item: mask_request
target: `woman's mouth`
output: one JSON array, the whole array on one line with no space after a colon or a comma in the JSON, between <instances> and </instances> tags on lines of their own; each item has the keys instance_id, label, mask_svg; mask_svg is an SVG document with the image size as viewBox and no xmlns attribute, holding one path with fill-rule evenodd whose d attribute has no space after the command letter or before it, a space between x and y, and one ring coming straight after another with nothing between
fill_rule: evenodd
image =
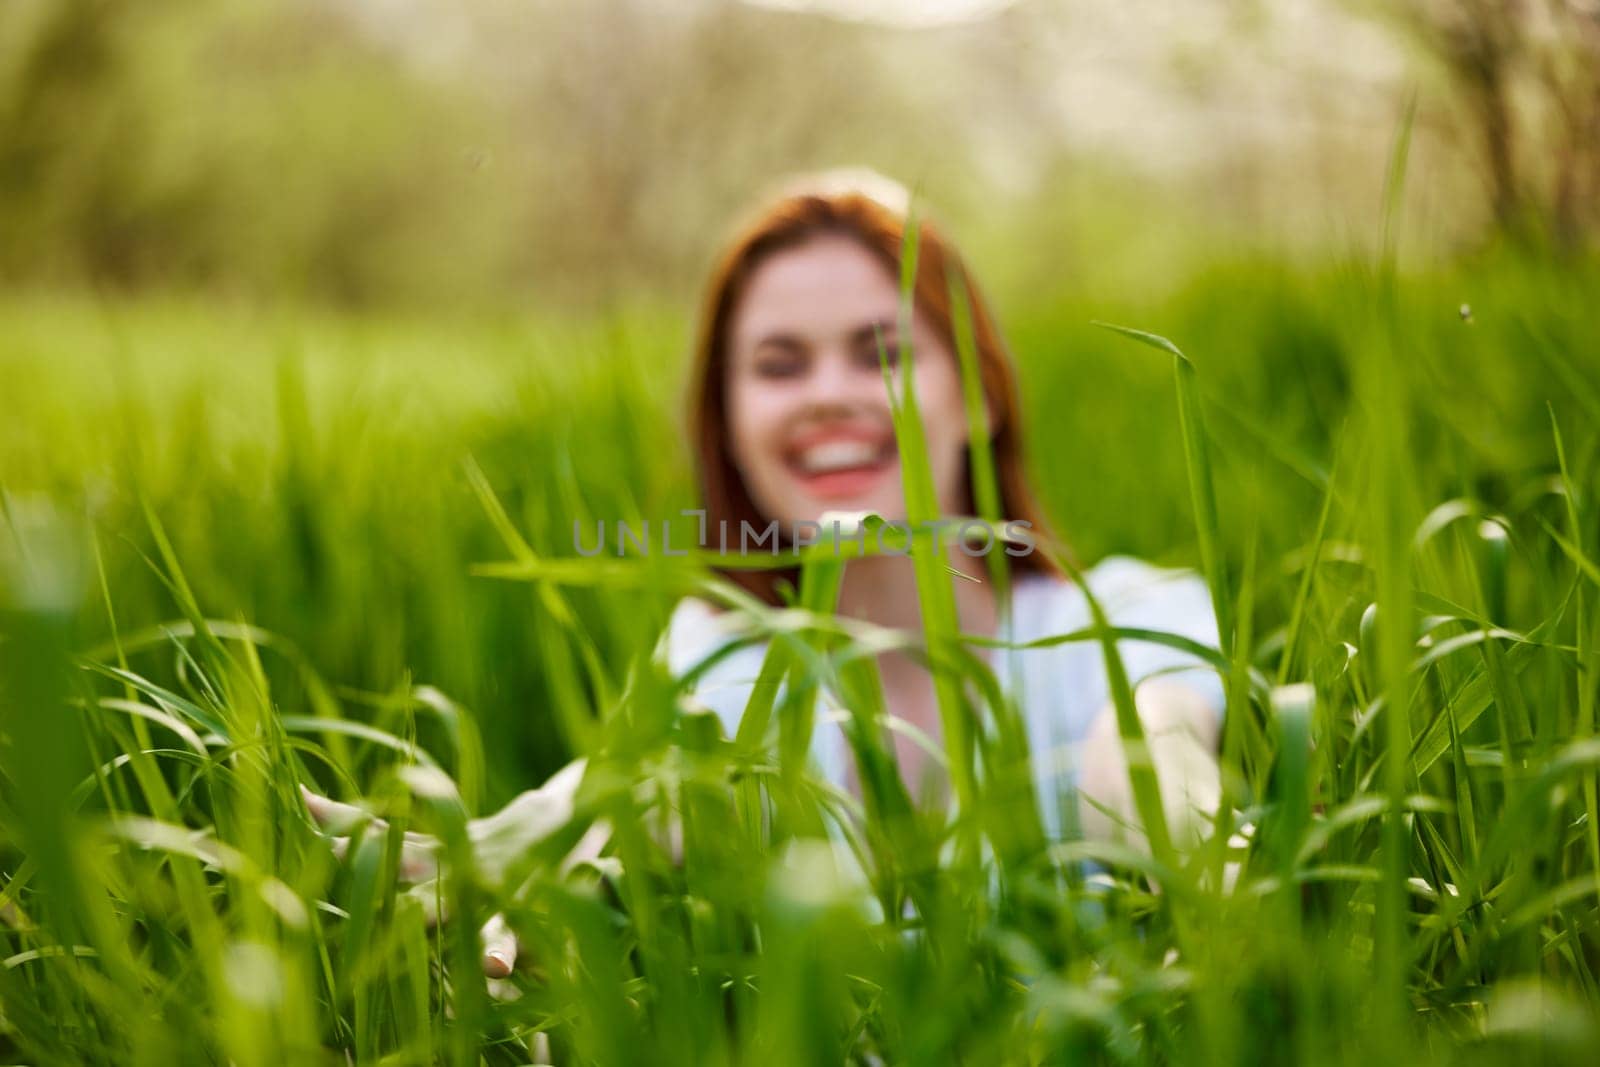
<instances>
[{"instance_id":1,"label":"woman's mouth","mask_svg":"<svg viewBox=\"0 0 1600 1067\"><path fill-rule=\"evenodd\" d=\"M792 452L787 463L790 472L814 499L835 500L854 498L872 487L893 470L899 459L892 437L886 442L836 438L818 442Z\"/></svg>"}]
</instances>

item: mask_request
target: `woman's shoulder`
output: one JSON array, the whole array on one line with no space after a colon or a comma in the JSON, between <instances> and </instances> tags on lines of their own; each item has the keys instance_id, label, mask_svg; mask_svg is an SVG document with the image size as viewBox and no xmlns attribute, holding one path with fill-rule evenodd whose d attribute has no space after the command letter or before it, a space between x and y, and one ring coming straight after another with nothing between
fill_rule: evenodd
<instances>
[{"instance_id":1,"label":"woman's shoulder","mask_svg":"<svg viewBox=\"0 0 1600 1067\"><path fill-rule=\"evenodd\" d=\"M1157 674L1167 674L1198 692L1220 717L1225 703L1220 677L1201 650L1218 646L1217 624L1208 585L1199 573L1189 568L1163 566L1129 555L1109 555L1082 573L1084 581L1113 626L1146 633L1124 633L1116 642L1124 670L1133 684ZM1086 630L1093 618L1078 582L1044 574L1032 576L1017 589L1014 642L1041 642L1046 655L1033 666L1050 680L1036 679L1042 713L1071 738L1081 737L1093 714L1109 696L1100 653L1093 642L1060 643L1044 640ZM1076 663L1076 681L1068 686L1059 672L1070 662Z\"/></svg>"},{"instance_id":2,"label":"woman's shoulder","mask_svg":"<svg viewBox=\"0 0 1600 1067\"><path fill-rule=\"evenodd\" d=\"M1150 561L1127 555L1111 555L1102 559L1086 576L1093 593L1103 601L1114 602L1119 600L1163 603L1191 600L1196 590L1204 592L1205 584L1200 575L1191 568L1159 565Z\"/></svg>"},{"instance_id":3,"label":"woman's shoulder","mask_svg":"<svg viewBox=\"0 0 1600 1067\"><path fill-rule=\"evenodd\" d=\"M1159 610L1165 607L1186 605L1206 589L1197 572L1187 568L1162 566L1131 555L1115 554L1106 556L1082 572L1084 583L1109 614L1115 615L1129 609L1144 608ZM1086 615L1087 606L1080 583L1053 573L1039 571L1023 574L1014 584L1014 599L1020 615L1044 622L1059 622L1062 617Z\"/></svg>"}]
</instances>

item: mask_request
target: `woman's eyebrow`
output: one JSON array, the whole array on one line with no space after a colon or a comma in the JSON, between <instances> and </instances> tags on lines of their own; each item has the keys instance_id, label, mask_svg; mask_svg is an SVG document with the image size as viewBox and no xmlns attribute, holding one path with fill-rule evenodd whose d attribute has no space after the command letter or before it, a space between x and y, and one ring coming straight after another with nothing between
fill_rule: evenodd
<instances>
[{"instance_id":1,"label":"woman's eyebrow","mask_svg":"<svg viewBox=\"0 0 1600 1067\"><path fill-rule=\"evenodd\" d=\"M752 351L758 351L768 346L790 351L796 351L803 350L805 346L803 339L794 334L782 332L777 332L761 336L752 347Z\"/></svg>"}]
</instances>

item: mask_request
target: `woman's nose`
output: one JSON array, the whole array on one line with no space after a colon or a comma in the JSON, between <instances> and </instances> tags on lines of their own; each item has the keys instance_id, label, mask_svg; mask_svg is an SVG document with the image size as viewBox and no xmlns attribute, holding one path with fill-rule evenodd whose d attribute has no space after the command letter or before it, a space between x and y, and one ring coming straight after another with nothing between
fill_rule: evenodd
<instances>
[{"instance_id":1,"label":"woman's nose","mask_svg":"<svg viewBox=\"0 0 1600 1067\"><path fill-rule=\"evenodd\" d=\"M857 403L886 402L886 393L880 369L876 367L867 367L847 351L828 351L816 360L808 383L810 398L813 402L837 402L846 401Z\"/></svg>"}]
</instances>

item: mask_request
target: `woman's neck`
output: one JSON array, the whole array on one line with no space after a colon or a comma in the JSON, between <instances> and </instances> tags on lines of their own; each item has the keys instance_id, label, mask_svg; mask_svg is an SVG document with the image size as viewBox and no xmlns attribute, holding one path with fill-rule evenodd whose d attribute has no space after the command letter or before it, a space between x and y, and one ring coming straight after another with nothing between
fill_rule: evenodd
<instances>
[{"instance_id":1,"label":"woman's neck","mask_svg":"<svg viewBox=\"0 0 1600 1067\"><path fill-rule=\"evenodd\" d=\"M882 626L920 631L922 623L913 562L909 557L879 555L853 560L846 564L840 590L837 614ZM984 559L953 550L947 554L948 563L966 576L952 579L960 631L970 634L994 635L997 627L997 603Z\"/></svg>"},{"instance_id":2,"label":"woman's neck","mask_svg":"<svg viewBox=\"0 0 1600 1067\"><path fill-rule=\"evenodd\" d=\"M899 629L920 632L921 620L914 567L910 558L881 555L852 560L845 565L837 610L839 615ZM919 658L899 650L879 653L877 663L888 712L922 732L937 745L942 737L939 710L931 676ZM996 631L997 605L984 560L955 550L948 561L969 578L952 578L959 627L964 633L990 635ZM892 740L896 760L908 787L938 807L948 795L949 785L939 767L906 735L898 732ZM851 760L846 773L846 785L854 795L862 795L855 762Z\"/></svg>"}]
</instances>

